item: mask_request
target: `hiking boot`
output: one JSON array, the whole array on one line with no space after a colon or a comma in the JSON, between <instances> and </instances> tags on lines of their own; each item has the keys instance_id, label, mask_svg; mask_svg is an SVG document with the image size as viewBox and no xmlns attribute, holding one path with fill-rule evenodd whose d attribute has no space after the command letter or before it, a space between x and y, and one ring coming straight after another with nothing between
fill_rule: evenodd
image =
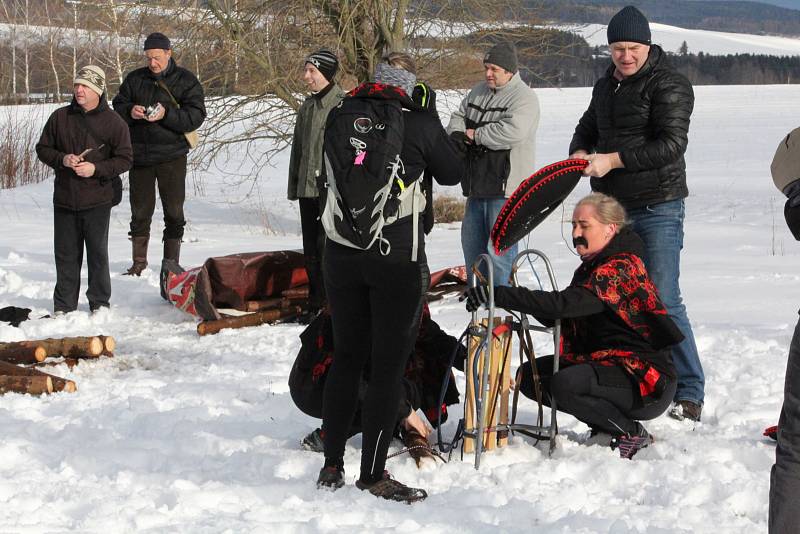
<instances>
[{"instance_id":1,"label":"hiking boot","mask_svg":"<svg viewBox=\"0 0 800 534\"><path fill-rule=\"evenodd\" d=\"M324 433L321 428L317 428L302 439L301 446L306 450L318 453L324 453Z\"/></svg>"},{"instance_id":2,"label":"hiking boot","mask_svg":"<svg viewBox=\"0 0 800 534\"><path fill-rule=\"evenodd\" d=\"M334 491L344 486L344 470L334 466L330 466L328 467L323 467L320 471L317 482L317 489L327 489Z\"/></svg>"},{"instance_id":3,"label":"hiking boot","mask_svg":"<svg viewBox=\"0 0 800 534\"><path fill-rule=\"evenodd\" d=\"M637 452L651 444L655 441L654 437L650 434L647 431L638 421L636 424L637 430L632 434L625 434L613 437L609 446L613 450L619 449L620 457L627 459L632 459Z\"/></svg>"},{"instance_id":4,"label":"hiking boot","mask_svg":"<svg viewBox=\"0 0 800 534\"><path fill-rule=\"evenodd\" d=\"M702 410L702 405L696 403L688 400L680 400L675 402L669 412L669 416L675 419L683 421L684 420L689 420L695 422L700 422Z\"/></svg>"},{"instance_id":5,"label":"hiking boot","mask_svg":"<svg viewBox=\"0 0 800 534\"><path fill-rule=\"evenodd\" d=\"M422 489L409 487L396 480L392 479L388 472L384 471L383 476L379 481L372 483L367 483L357 479L355 484L357 488L363 491L368 491L375 496L378 497L408 504L423 500L427 497L427 492Z\"/></svg>"}]
</instances>

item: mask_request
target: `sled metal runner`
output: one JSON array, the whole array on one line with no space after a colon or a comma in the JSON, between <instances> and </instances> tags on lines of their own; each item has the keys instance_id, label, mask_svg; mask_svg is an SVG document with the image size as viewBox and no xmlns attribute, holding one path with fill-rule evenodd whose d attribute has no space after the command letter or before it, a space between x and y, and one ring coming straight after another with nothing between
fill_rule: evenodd
<instances>
[{"instance_id":1,"label":"sled metal runner","mask_svg":"<svg viewBox=\"0 0 800 534\"><path fill-rule=\"evenodd\" d=\"M490 354L493 337L504 328L509 329L519 337L521 358L524 352L531 363L535 366L530 331L551 334L553 338L554 350L553 373L559 372L561 321L556 319L552 327L541 326L530 322L526 314L520 314L520 320L495 326L494 274L491 259L488 254L481 254L472 266L473 272L472 287L477 286L479 269L482 263L487 266L489 301L487 305L486 321L479 320L477 311L473 312L469 331L478 341L477 348L472 359L472 366L465 366L465 372L470 374L467 381L467 399L465 403L465 420L469 426L468 409L470 394L475 403L474 428L464 428L463 437L475 440L475 469L479 469L485 436L500 433L518 432L536 439L549 440L549 453L552 454L556 444L555 437L558 432L555 401L550 399L550 420L548 425L544 425L541 398L537 399L539 403L539 415L537 424L516 423L516 417L520 383L515 384L512 408L512 418L510 423L504 422L486 426L486 409L494 410L499 396L499 386L494 397L490 399L490 367L494 364ZM514 257L512 285L518 286L517 273L520 263L533 256L543 259L552 289L558 290L551 263L544 253L535 249L526 249ZM536 391L540 391L538 372L535 373ZM502 376L501 380L507 381L509 376Z\"/></svg>"}]
</instances>

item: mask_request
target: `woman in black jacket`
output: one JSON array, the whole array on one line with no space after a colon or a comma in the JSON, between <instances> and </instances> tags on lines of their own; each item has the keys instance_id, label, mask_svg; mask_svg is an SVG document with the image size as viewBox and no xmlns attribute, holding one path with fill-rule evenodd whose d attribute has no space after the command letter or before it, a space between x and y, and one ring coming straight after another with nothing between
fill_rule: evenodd
<instances>
[{"instance_id":1,"label":"woman in black jacket","mask_svg":"<svg viewBox=\"0 0 800 534\"><path fill-rule=\"evenodd\" d=\"M360 476L355 486L383 498L406 502L421 500L427 495L424 490L408 487L388 477L384 469L388 449L396 422L396 414L402 387L401 379L416 336L423 296L428 287L430 277L425 255L422 213L414 212L384 226L378 238L365 251L338 241L333 224L342 222L342 214L334 213L336 220L326 220L327 206L322 216L328 238L323 257L323 271L333 324L336 354L325 385L323 405L323 429L325 433L325 463L318 477L318 487L336 489L344 484L344 450L359 398L358 386L368 361L370 380L363 398L361 417L363 436ZM331 111L326 129L325 151L329 169L328 180L343 181L331 167L338 160L353 166L369 165L372 158L380 157L380 148L365 145L353 153L346 141L359 145L356 133L346 135L328 134L355 123L341 109L373 105L369 100L399 102L402 107L403 135L396 173L406 192L413 189L426 169L443 185L458 185L463 171L460 155L437 119L409 99L416 81L414 61L407 54L392 53L376 69L376 82L363 84L351 91L340 106ZM369 132L373 127L372 120L358 118L356 131ZM396 124L374 124L375 129L393 130ZM345 141L342 155L337 152L336 141ZM328 205L336 191L328 183ZM362 212L354 209L353 219Z\"/></svg>"},{"instance_id":2,"label":"woman in black jacket","mask_svg":"<svg viewBox=\"0 0 800 534\"><path fill-rule=\"evenodd\" d=\"M569 286L563 291L534 291L518 287L494 287L496 306L531 314L546 325L556 319L562 319L560 370L553 375L553 356L537 358L536 365L542 380L543 400L546 404L553 397L558 408L590 426L593 432L604 432L612 435L611 448L619 447L621 456L629 458L654 440L638 421L652 419L663 413L672 399L676 386L675 372L668 347L684 338L669 317L641 259L642 242L636 234L625 227L625 211L615 199L596 192L579 201L573 213L572 230L573 243L582 260ZM488 301L488 288L479 286L466 292L467 309L473 311ZM534 399L532 369L528 363L517 374L521 392Z\"/></svg>"}]
</instances>

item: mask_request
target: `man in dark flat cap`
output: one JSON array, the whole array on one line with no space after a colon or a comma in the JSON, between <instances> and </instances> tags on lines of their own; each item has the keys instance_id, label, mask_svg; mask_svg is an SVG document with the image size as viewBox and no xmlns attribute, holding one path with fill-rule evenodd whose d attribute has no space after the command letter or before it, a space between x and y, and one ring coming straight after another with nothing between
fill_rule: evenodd
<instances>
[{"instance_id":1,"label":"man in dark flat cap","mask_svg":"<svg viewBox=\"0 0 800 534\"><path fill-rule=\"evenodd\" d=\"M156 32L150 34L143 43L147 66L134 70L127 75L113 101L114 110L129 124L135 164L129 173L130 189L131 219L129 235L132 242L132 265L125 274L139 276L146 267L151 220L155 209L155 190L157 185L164 214L163 259L179 262L180 248L186 222L184 217L185 181L187 166L187 155L191 147L189 139L202 124L206 116L203 88L195 76L188 70L177 65L172 57L172 47L169 39L163 34Z\"/></svg>"}]
</instances>

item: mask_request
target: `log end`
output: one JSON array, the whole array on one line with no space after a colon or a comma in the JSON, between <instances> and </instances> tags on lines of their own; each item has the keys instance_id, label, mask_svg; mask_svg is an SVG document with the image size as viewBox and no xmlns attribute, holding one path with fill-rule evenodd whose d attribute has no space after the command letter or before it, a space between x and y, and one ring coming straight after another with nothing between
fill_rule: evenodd
<instances>
[{"instance_id":1,"label":"log end","mask_svg":"<svg viewBox=\"0 0 800 534\"><path fill-rule=\"evenodd\" d=\"M99 337L93 337L89 339L88 347L88 351L91 356L98 356L103 352L104 348L103 342L101 341Z\"/></svg>"},{"instance_id":2,"label":"log end","mask_svg":"<svg viewBox=\"0 0 800 534\"><path fill-rule=\"evenodd\" d=\"M113 353L116 347L116 343L115 339L111 336L101 336L102 341L104 346L103 352L108 353Z\"/></svg>"}]
</instances>

